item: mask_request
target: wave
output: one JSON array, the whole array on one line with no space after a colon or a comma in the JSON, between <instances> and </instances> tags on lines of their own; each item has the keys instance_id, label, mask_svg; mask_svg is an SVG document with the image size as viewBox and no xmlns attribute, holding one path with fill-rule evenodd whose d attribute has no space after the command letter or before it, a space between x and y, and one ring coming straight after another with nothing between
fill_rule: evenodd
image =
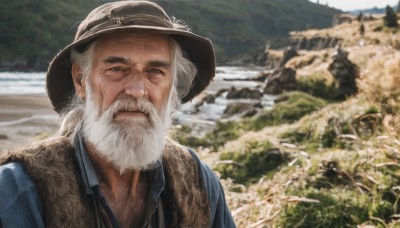
<instances>
[{"instance_id":1,"label":"wave","mask_svg":"<svg viewBox=\"0 0 400 228\"><path fill-rule=\"evenodd\" d=\"M45 82L46 72L32 72L28 73L22 72L0 72L0 94L45 94L46 91L45 86Z\"/></svg>"}]
</instances>

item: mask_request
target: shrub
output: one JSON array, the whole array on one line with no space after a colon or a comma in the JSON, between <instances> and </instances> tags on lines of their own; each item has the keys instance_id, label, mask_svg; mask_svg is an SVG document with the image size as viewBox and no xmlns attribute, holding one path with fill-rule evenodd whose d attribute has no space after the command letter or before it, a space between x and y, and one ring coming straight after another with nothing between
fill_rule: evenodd
<instances>
[{"instance_id":1,"label":"shrub","mask_svg":"<svg viewBox=\"0 0 400 228\"><path fill-rule=\"evenodd\" d=\"M397 16L393 9L389 6L386 7L386 8L384 20L384 25L390 28L398 27Z\"/></svg>"},{"instance_id":2,"label":"shrub","mask_svg":"<svg viewBox=\"0 0 400 228\"><path fill-rule=\"evenodd\" d=\"M333 118L329 119L325 127L322 132L317 131L316 127L312 125L304 125L294 129L291 129L283 133L280 137L295 144L300 144L309 152L313 152L319 148L330 148L353 149L353 141L338 137L341 135L348 134L363 140L367 140L382 133L383 129L382 124L382 115L380 109L375 106L370 106L364 113L347 119Z\"/></svg>"},{"instance_id":3,"label":"shrub","mask_svg":"<svg viewBox=\"0 0 400 228\"><path fill-rule=\"evenodd\" d=\"M360 27L359 28L359 32L361 36L364 36L365 32L365 28L364 23L361 23Z\"/></svg>"},{"instance_id":4,"label":"shrub","mask_svg":"<svg viewBox=\"0 0 400 228\"><path fill-rule=\"evenodd\" d=\"M321 98L332 101L335 100L336 95L338 92L333 83L328 83L325 79L310 77L302 77L298 80L299 88L300 90L313 96Z\"/></svg>"},{"instance_id":5,"label":"shrub","mask_svg":"<svg viewBox=\"0 0 400 228\"><path fill-rule=\"evenodd\" d=\"M220 160L231 161L228 163L222 163L216 166L215 169L220 172L222 178L232 178L235 182L239 183L246 184L252 183L258 180L262 176L266 174L270 171L275 170L286 161L285 155L281 153L279 149L273 148L271 143L268 141L255 141L251 142L246 142L244 148L236 151L229 151L221 154Z\"/></svg>"},{"instance_id":6,"label":"shrub","mask_svg":"<svg viewBox=\"0 0 400 228\"><path fill-rule=\"evenodd\" d=\"M185 125L181 125L178 129L177 127L173 133L172 132L172 137L180 143L180 144L191 147L208 146L210 145L210 143L207 139L203 138L196 137L191 134L191 129L190 127Z\"/></svg>"},{"instance_id":7,"label":"shrub","mask_svg":"<svg viewBox=\"0 0 400 228\"><path fill-rule=\"evenodd\" d=\"M318 110L326 105L328 103L323 100L302 92L290 92L281 96L280 98L283 102L276 103L274 107L271 111L271 114L274 119L276 123L291 123L296 121L300 119L304 116L308 114Z\"/></svg>"},{"instance_id":8,"label":"shrub","mask_svg":"<svg viewBox=\"0 0 400 228\"><path fill-rule=\"evenodd\" d=\"M206 141L208 141L210 146L212 146L214 150L218 149L219 146L223 145L228 141L233 140L237 138L242 134L243 134L244 129L242 123L239 121L231 121L223 122L217 121L215 129L204 137Z\"/></svg>"},{"instance_id":9,"label":"shrub","mask_svg":"<svg viewBox=\"0 0 400 228\"><path fill-rule=\"evenodd\" d=\"M357 17L357 21L362 22L364 20L364 16L362 12L360 12Z\"/></svg>"},{"instance_id":10,"label":"shrub","mask_svg":"<svg viewBox=\"0 0 400 228\"><path fill-rule=\"evenodd\" d=\"M307 228L311 227L315 228L336 227L349 227L354 226L368 219L368 211L363 202L358 202L357 196L356 198L350 194L343 198L335 198L334 194L330 194L315 190L310 190L305 196L305 198L318 200L319 203L300 202L293 206L288 206L281 217L280 225L283 227L296 227L300 228L302 227Z\"/></svg>"}]
</instances>

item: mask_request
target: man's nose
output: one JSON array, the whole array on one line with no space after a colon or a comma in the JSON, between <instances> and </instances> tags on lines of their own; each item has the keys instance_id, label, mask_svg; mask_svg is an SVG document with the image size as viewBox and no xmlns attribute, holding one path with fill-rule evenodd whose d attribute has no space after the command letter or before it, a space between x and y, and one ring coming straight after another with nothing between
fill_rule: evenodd
<instances>
[{"instance_id":1,"label":"man's nose","mask_svg":"<svg viewBox=\"0 0 400 228\"><path fill-rule=\"evenodd\" d=\"M144 79L143 75L139 74L141 73L137 73L135 74L130 76L127 81L125 85L125 93L128 95L130 95L136 98L138 98L146 96L146 91Z\"/></svg>"}]
</instances>

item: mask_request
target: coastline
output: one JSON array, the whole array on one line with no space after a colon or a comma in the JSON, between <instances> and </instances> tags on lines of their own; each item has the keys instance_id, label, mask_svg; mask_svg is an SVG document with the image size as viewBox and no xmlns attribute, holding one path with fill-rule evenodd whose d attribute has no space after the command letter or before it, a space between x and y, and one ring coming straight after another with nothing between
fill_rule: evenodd
<instances>
[{"instance_id":1,"label":"coastline","mask_svg":"<svg viewBox=\"0 0 400 228\"><path fill-rule=\"evenodd\" d=\"M0 152L13 149L16 149L32 142L46 137L55 133L59 126L57 113L53 111L49 100L46 94L18 94L10 95L0 94Z\"/></svg>"},{"instance_id":2,"label":"coastline","mask_svg":"<svg viewBox=\"0 0 400 228\"><path fill-rule=\"evenodd\" d=\"M18 81L13 80L11 84L9 79L14 77L13 73L2 72L5 84L1 84L0 103L0 152L5 151L27 145L31 142L48 137L55 133L59 129L58 116L53 110L47 95L44 90L45 78L45 73L38 73L35 77L30 73L18 75ZM222 89L228 89L232 87L239 89L247 87L253 89L259 86L259 82L249 81L224 80L230 78L234 79L251 78L258 74L258 70L241 67L222 67L217 68L218 73L212 82L203 94L197 97L193 102L189 102L189 109L200 99L207 94L216 94ZM183 108L179 115L182 122L189 125L201 133L206 132L208 128L212 127L215 120L216 111L222 116L222 111L229 102L224 99L220 99L216 103L204 106L196 113L186 112L185 114ZM211 115L214 119L210 120ZM31 86L32 82L34 86Z\"/></svg>"}]
</instances>

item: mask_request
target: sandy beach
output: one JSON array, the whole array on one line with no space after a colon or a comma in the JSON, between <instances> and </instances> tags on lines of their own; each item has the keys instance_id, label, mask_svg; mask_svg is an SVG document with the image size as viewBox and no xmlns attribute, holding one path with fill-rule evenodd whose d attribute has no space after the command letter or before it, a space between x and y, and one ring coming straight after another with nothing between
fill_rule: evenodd
<instances>
[{"instance_id":1,"label":"sandy beach","mask_svg":"<svg viewBox=\"0 0 400 228\"><path fill-rule=\"evenodd\" d=\"M58 128L58 115L53 111L49 100L46 94L33 94L25 95L0 95L0 151L3 151L13 149L26 145L35 140L41 139L53 134Z\"/></svg>"}]
</instances>

